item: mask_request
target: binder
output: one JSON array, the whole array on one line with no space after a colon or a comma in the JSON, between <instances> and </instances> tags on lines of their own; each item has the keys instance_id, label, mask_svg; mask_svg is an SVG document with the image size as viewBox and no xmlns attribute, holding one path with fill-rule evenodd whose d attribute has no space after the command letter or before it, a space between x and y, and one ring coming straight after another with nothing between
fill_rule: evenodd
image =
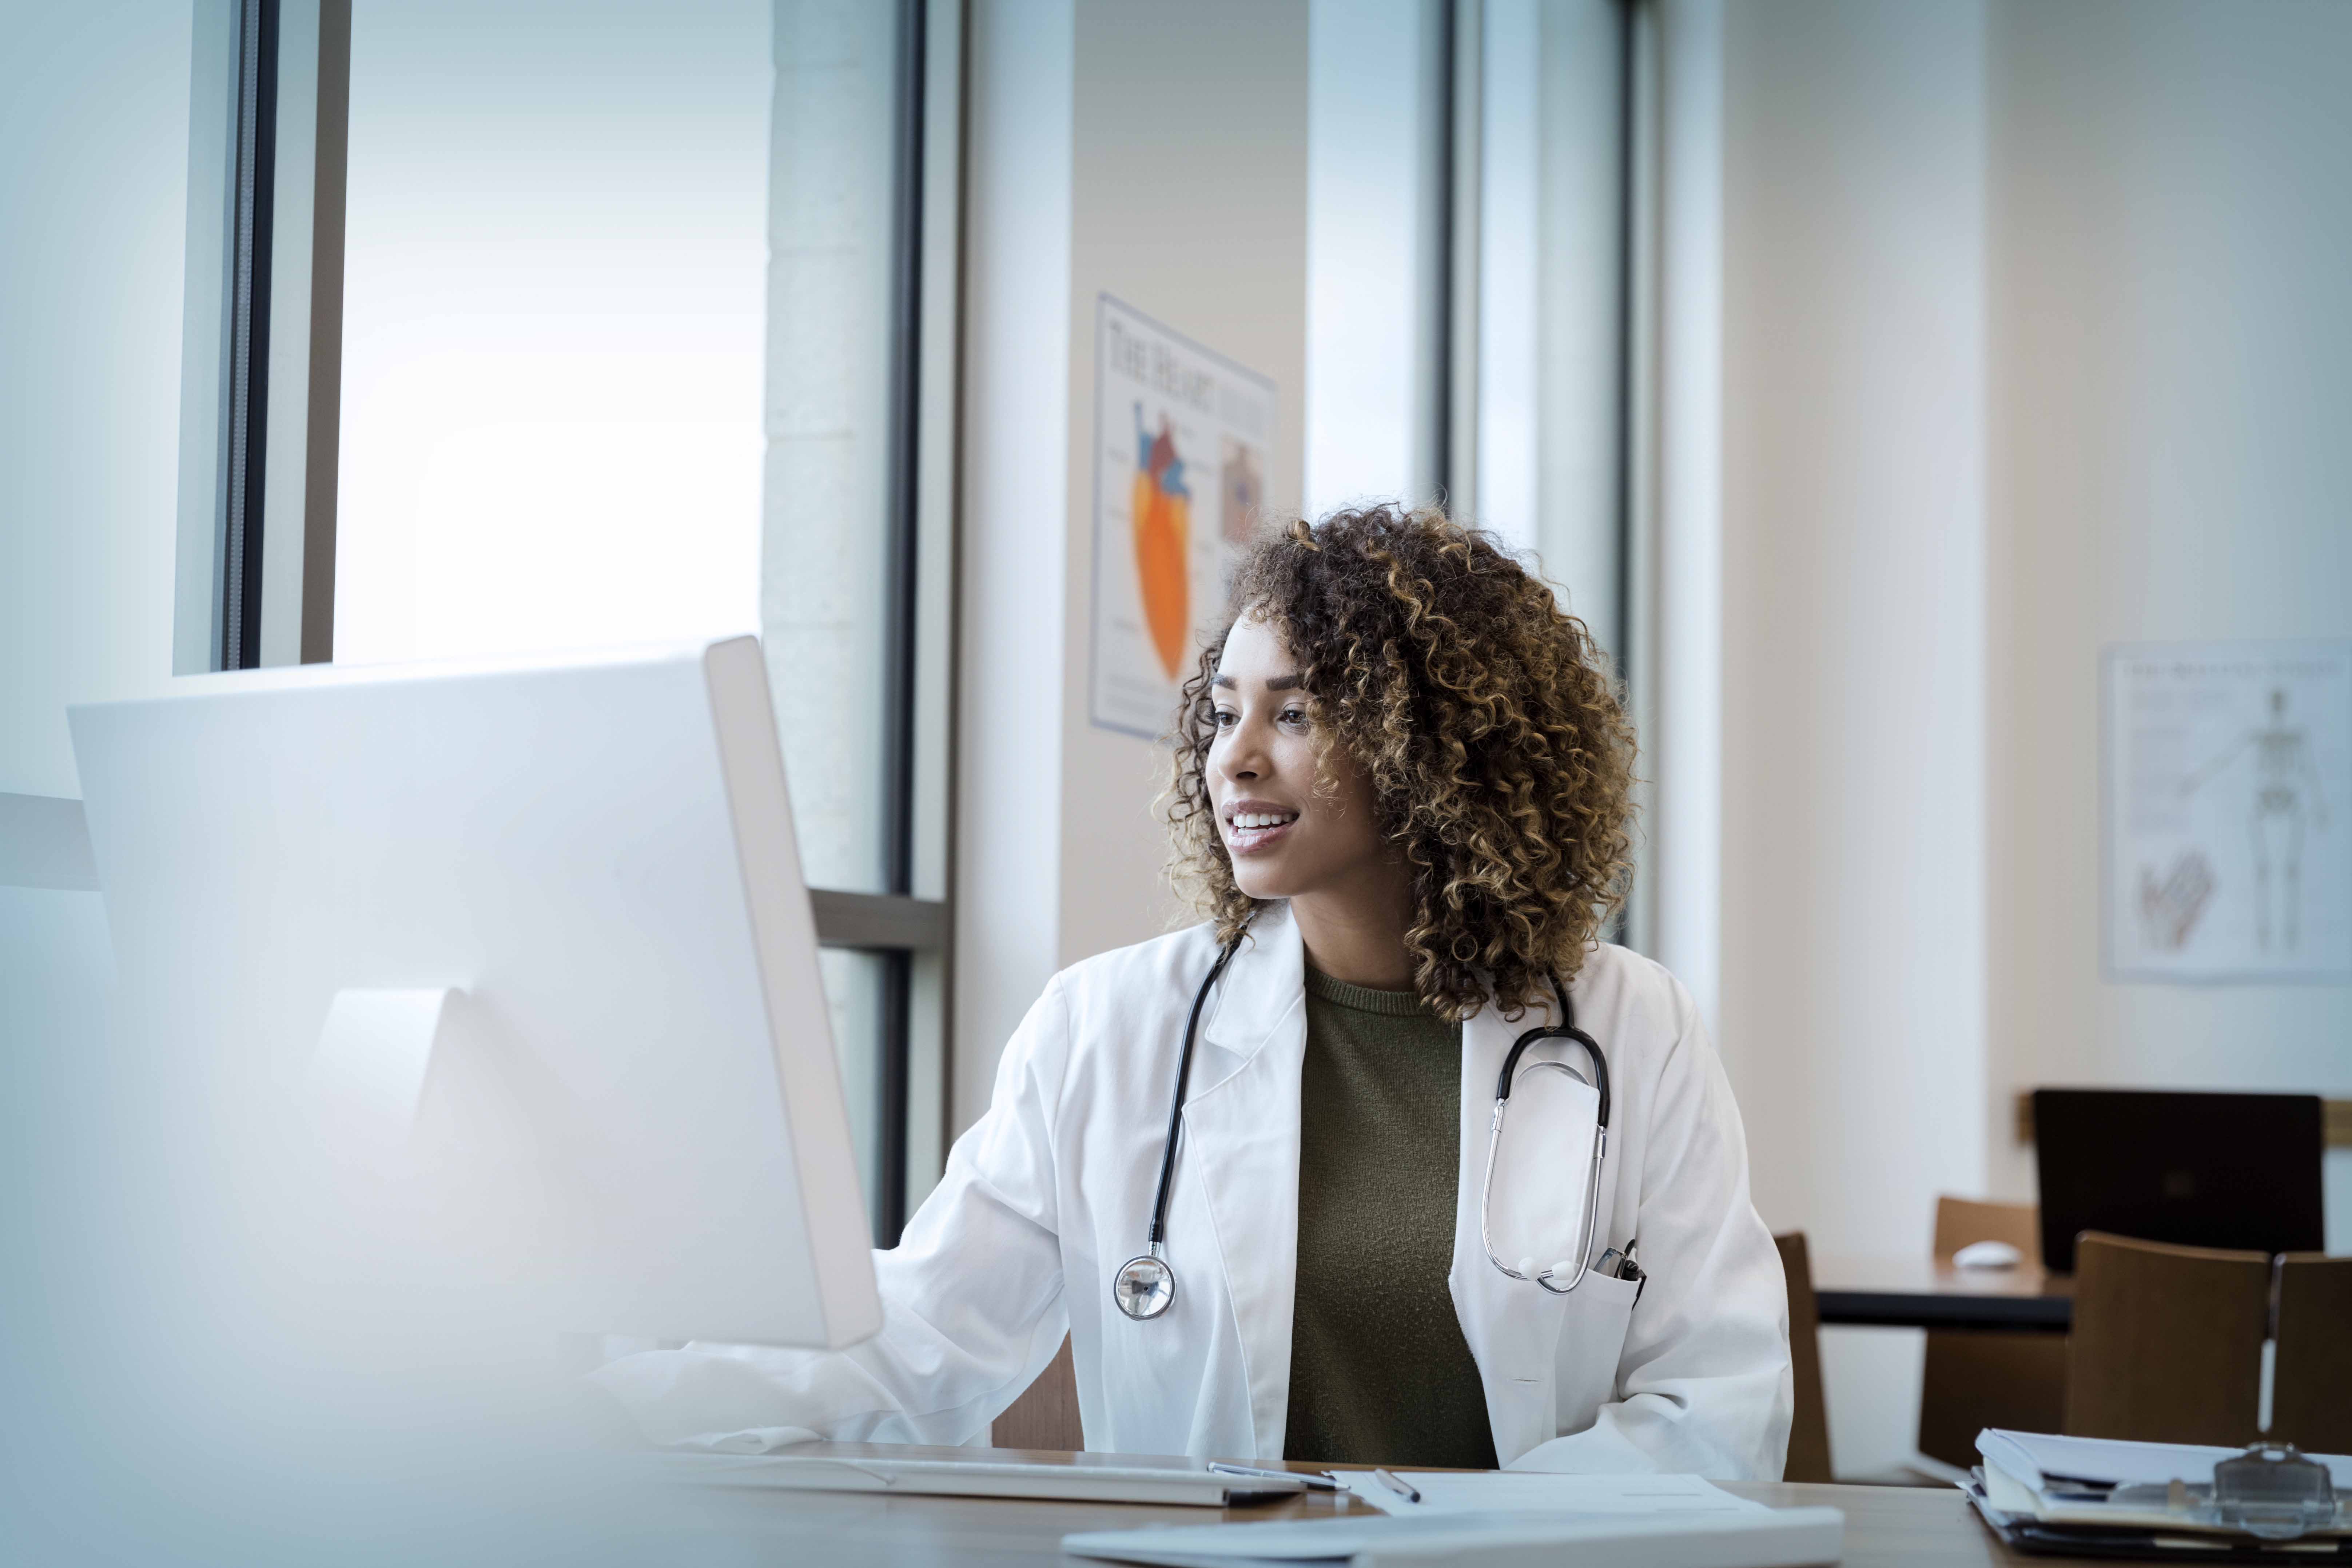
<instances>
[{"instance_id":1,"label":"binder","mask_svg":"<svg viewBox=\"0 0 2352 1568\"><path fill-rule=\"evenodd\" d=\"M1977 1439L1983 1463L1970 1473L1968 1496L1990 1528L2016 1552L2049 1555L2177 1558L2201 1562L2352 1563L2352 1456L2302 1456L2290 1446L2257 1444L2243 1449L2114 1441L1987 1429Z\"/></svg>"}]
</instances>

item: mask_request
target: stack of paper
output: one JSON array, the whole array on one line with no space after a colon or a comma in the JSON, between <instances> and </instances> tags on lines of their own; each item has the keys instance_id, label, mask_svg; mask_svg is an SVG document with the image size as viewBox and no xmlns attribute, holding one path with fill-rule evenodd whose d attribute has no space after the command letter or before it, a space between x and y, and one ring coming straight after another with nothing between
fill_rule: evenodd
<instances>
[{"instance_id":1,"label":"stack of paper","mask_svg":"<svg viewBox=\"0 0 2352 1568\"><path fill-rule=\"evenodd\" d=\"M1982 1515L2007 1543L2021 1551L2071 1554L2179 1555L2204 1561L2281 1561L2281 1549L2214 1517L2212 1489L2216 1464L2242 1457L2242 1449L2105 1440L1987 1429L1977 1439L1983 1463L1972 1475L1969 1495ZM2338 1506L2334 1522L2306 1529L2294 1540L2292 1561L2352 1561L2352 1516ZM2308 1456L2326 1468L2338 1495L2352 1496L2352 1457Z\"/></svg>"},{"instance_id":2,"label":"stack of paper","mask_svg":"<svg viewBox=\"0 0 2352 1568\"><path fill-rule=\"evenodd\" d=\"M1351 1491L1383 1511L1325 1519L1093 1532L1065 1537L1066 1552L1122 1563L1224 1568L1244 1564L1468 1564L1489 1568L1580 1562L1607 1563L1613 1568L1788 1568L1836 1562L1842 1550L1843 1515L1831 1508L1771 1510L1687 1476L1571 1476L1510 1472L1403 1474L1422 1500L1412 1503L1362 1471L1343 1475Z\"/></svg>"}]
</instances>

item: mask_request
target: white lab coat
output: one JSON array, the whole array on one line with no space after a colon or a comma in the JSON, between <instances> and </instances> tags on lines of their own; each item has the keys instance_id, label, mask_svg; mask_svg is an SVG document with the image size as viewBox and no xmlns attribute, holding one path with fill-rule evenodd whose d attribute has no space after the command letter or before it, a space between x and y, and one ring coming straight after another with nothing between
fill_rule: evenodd
<instances>
[{"instance_id":1,"label":"white lab coat","mask_svg":"<svg viewBox=\"0 0 2352 1568\"><path fill-rule=\"evenodd\" d=\"M1109 1296L1112 1271L1143 1248L1186 1014L1217 952L1207 925L1086 960L1055 976L1005 1047L988 1113L953 1146L943 1178L893 1249L876 1253L885 1324L876 1338L841 1353L701 1344L625 1358L596 1374L657 1442L736 1429L788 1427L835 1439L977 1443L1070 1336L1085 1437L1090 1449L1272 1460L1283 1456L1291 1346L1305 1016L1302 942L1285 905L1265 907L1204 1016L1190 1080L1165 1249L1179 1286L1167 1314L1141 1323L1121 1316ZM1593 1274L1565 1296L1502 1275L1480 1242L1479 1205L1496 1078L1511 1042L1541 1016L1507 1021L1486 1009L1464 1026L1457 1218L1449 1289L1484 1385L1497 1458L1514 1468L1591 1471L1666 1470L1727 1479L1779 1479L1793 1408L1784 1280L1773 1242L1750 1204L1743 1128L1724 1074L1685 988L1651 960L1606 944L1594 949L1570 988L1578 1023L1607 1050L1614 1097L1594 1250L1637 1237L1647 1288ZM1570 1142L1589 1149L1590 1121Z\"/></svg>"}]
</instances>

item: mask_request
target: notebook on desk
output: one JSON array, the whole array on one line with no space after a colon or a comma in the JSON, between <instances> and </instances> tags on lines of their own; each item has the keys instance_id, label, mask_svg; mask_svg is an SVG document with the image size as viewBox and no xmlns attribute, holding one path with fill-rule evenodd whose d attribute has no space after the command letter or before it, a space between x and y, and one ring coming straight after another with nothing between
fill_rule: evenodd
<instances>
[{"instance_id":1,"label":"notebook on desk","mask_svg":"<svg viewBox=\"0 0 2352 1568\"><path fill-rule=\"evenodd\" d=\"M1832 1508L1764 1510L1759 1518L1641 1516L1512 1512L1365 1515L1322 1520L1171 1527L1071 1534L1061 1542L1065 1552L1084 1558L1165 1568L1229 1568L1250 1564L1360 1568L1441 1563L1464 1568L1556 1568L1564 1562L1605 1563L1612 1568L1791 1568L1835 1563L1842 1553L1843 1516Z\"/></svg>"},{"instance_id":2,"label":"notebook on desk","mask_svg":"<svg viewBox=\"0 0 2352 1568\"><path fill-rule=\"evenodd\" d=\"M1835 1562L1842 1550L1843 1516L1832 1508L1777 1510L1729 1494L1697 1477L1679 1475L1592 1476L1524 1472L1402 1472L1398 1480L1417 1497L1410 1500L1365 1471L1339 1474L1353 1493L1380 1510L1328 1519L1090 1532L1064 1537L1065 1552L1098 1560L1192 1568L1202 1565L1428 1563L1507 1565L1604 1561L1614 1568L1780 1568Z\"/></svg>"}]
</instances>

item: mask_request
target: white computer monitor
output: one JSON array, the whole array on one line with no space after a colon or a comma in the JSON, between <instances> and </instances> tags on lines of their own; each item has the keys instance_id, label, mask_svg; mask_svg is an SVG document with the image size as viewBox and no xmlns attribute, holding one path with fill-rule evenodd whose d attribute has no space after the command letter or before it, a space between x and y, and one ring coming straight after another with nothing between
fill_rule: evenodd
<instances>
[{"instance_id":1,"label":"white computer monitor","mask_svg":"<svg viewBox=\"0 0 2352 1568\"><path fill-rule=\"evenodd\" d=\"M398 1301L400 1311L572 1332L841 1347L880 1324L870 1244L767 685L758 643L746 637L688 648L543 662L273 671L197 679L163 699L78 707L70 725L131 1031L120 1092L154 1099L159 1125L191 1130L158 1185L201 1187L205 1226L284 1288L316 1302Z\"/></svg>"}]
</instances>

